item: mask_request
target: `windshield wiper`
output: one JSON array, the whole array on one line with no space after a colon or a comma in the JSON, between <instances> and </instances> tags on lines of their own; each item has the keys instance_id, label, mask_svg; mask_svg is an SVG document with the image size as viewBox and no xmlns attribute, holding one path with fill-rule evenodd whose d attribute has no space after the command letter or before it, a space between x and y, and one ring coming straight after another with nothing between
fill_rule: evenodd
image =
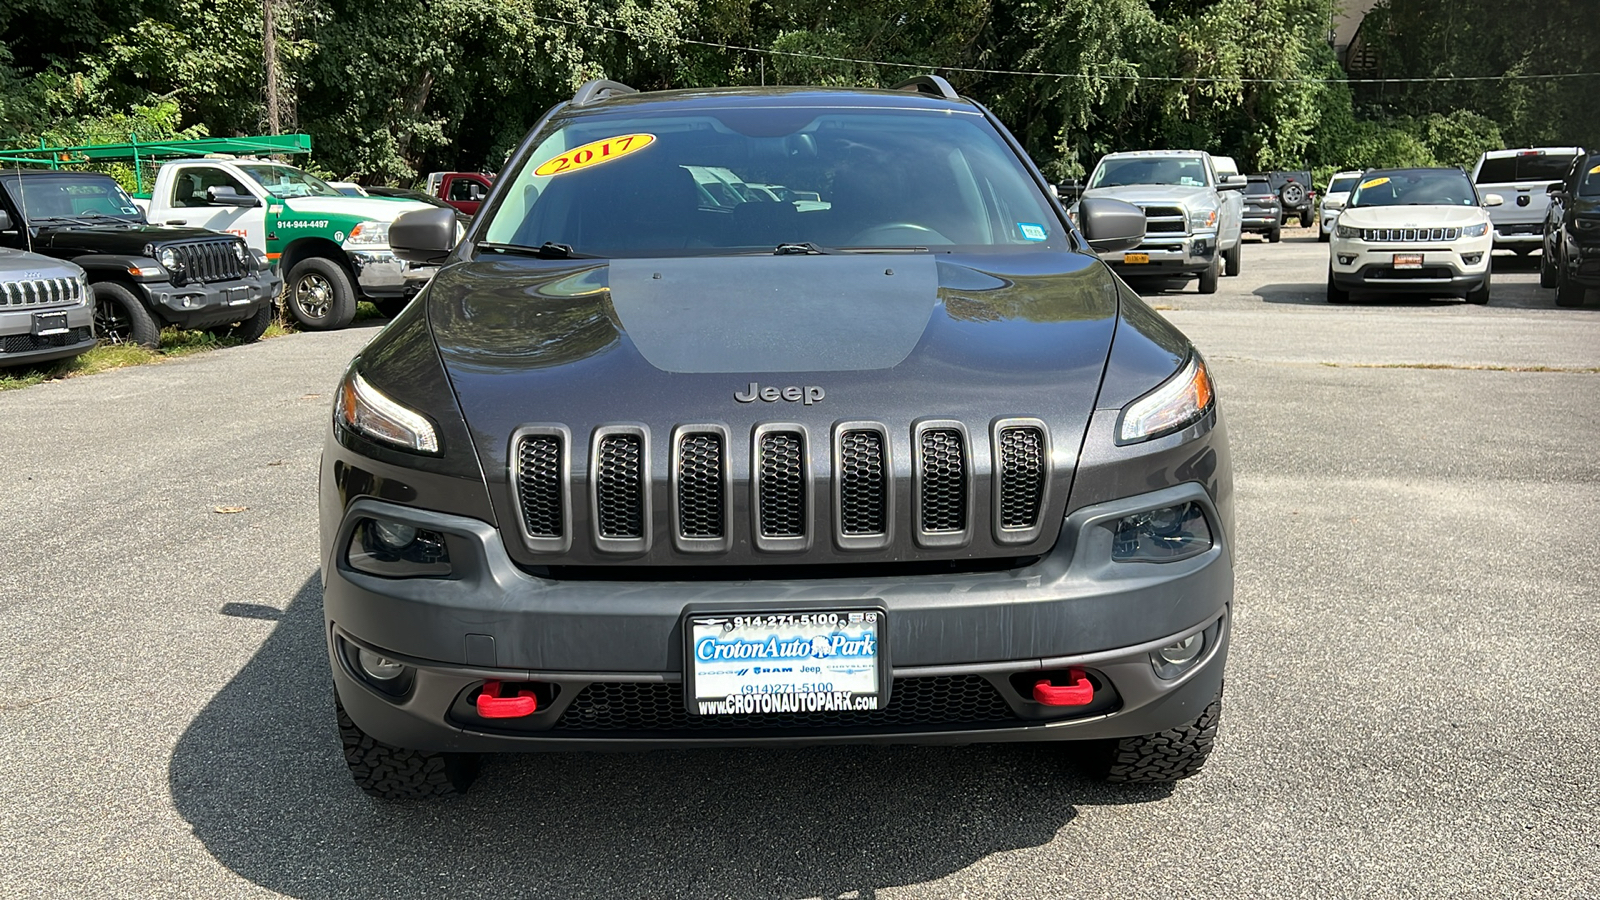
<instances>
[{"instance_id":1,"label":"windshield wiper","mask_svg":"<svg viewBox=\"0 0 1600 900\"><path fill-rule=\"evenodd\" d=\"M813 242L787 242L780 244L772 251L774 255L826 255L829 251L825 250Z\"/></svg>"},{"instance_id":2,"label":"windshield wiper","mask_svg":"<svg viewBox=\"0 0 1600 900\"><path fill-rule=\"evenodd\" d=\"M522 245L484 242L479 244L480 247L501 252L530 256L541 259L585 259L600 258L590 255L576 252L570 245L553 242L546 242L536 248Z\"/></svg>"}]
</instances>

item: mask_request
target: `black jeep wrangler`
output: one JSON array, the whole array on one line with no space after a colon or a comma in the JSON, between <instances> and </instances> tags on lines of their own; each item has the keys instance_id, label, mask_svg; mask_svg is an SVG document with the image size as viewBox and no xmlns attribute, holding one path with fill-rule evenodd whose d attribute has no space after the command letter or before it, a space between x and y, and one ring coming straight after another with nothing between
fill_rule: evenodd
<instances>
[{"instance_id":1,"label":"black jeep wrangler","mask_svg":"<svg viewBox=\"0 0 1600 900\"><path fill-rule=\"evenodd\" d=\"M1315 190L1310 171L1300 171L1277 171L1265 173L1267 179L1282 205L1282 217L1285 224L1290 217L1297 217L1299 226L1304 227L1315 222Z\"/></svg>"},{"instance_id":2,"label":"black jeep wrangler","mask_svg":"<svg viewBox=\"0 0 1600 900\"><path fill-rule=\"evenodd\" d=\"M273 301L281 289L281 278L258 264L241 238L211 230L150 225L131 197L110 177L100 173L10 169L0 174L0 244L75 262L87 272L96 298L95 327L102 340L156 347L163 324L208 331L248 342L259 338L271 322Z\"/></svg>"}]
</instances>

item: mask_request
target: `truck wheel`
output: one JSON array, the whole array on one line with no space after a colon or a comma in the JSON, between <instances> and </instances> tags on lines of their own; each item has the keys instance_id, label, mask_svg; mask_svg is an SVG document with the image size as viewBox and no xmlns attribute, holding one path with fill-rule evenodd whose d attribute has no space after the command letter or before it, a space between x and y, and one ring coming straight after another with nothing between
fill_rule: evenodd
<instances>
[{"instance_id":1,"label":"truck wheel","mask_svg":"<svg viewBox=\"0 0 1600 900\"><path fill-rule=\"evenodd\" d=\"M1277 243L1281 241L1282 233L1282 226L1280 225L1272 228L1268 233L1267 238L1270 243ZM1327 237L1323 235L1322 240L1326 241Z\"/></svg>"},{"instance_id":2,"label":"truck wheel","mask_svg":"<svg viewBox=\"0 0 1600 900\"><path fill-rule=\"evenodd\" d=\"M159 344L159 328L154 318L139 298L128 288L114 282L100 282L93 285L96 303L94 317L95 330L101 339L110 344L134 344L155 350Z\"/></svg>"},{"instance_id":3,"label":"truck wheel","mask_svg":"<svg viewBox=\"0 0 1600 900\"><path fill-rule=\"evenodd\" d=\"M1555 288L1558 283L1558 274L1551 262L1551 253L1542 251L1540 262L1540 287L1545 288Z\"/></svg>"},{"instance_id":4,"label":"truck wheel","mask_svg":"<svg viewBox=\"0 0 1600 900\"><path fill-rule=\"evenodd\" d=\"M1218 289L1222 261L1218 259L1214 264L1201 274L1199 280L1199 293L1204 294L1215 294Z\"/></svg>"},{"instance_id":5,"label":"truck wheel","mask_svg":"<svg viewBox=\"0 0 1600 900\"><path fill-rule=\"evenodd\" d=\"M232 339L245 344L258 341L273 321L274 313L273 305L269 302L262 304L255 314L243 321L207 329L211 334L220 339Z\"/></svg>"},{"instance_id":6,"label":"truck wheel","mask_svg":"<svg viewBox=\"0 0 1600 900\"><path fill-rule=\"evenodd\" d=\"M1486 275L1480 286L1467 292L1464 299L1467 303L1477 305L1487 305L1490 298L1490 278Z\"/></svg>"},{"instance_id":7,"label":"truck wheel","mask_svg":"<svg viewBox=\"0 0 1600 900\"><path fill-rule=\"evenodd\" d=\"M297 321L308 330L333 330L345 327L354 319L357 301L348 273L337 263L323 257L310 257L297 263L289 274L286 286L286 304Z\"/></svg>"},{"instance_id":8,"label":"truck wheel","mask_svg":"<svg viewBox=\"0 0 1600 900\"><path fill-rule=\"evenodd\" d=\"M477 776L479 760L477 754L435 753L397 748L378 741L365 733L350 718L335 695L336 711L344 757L357 785L368 794L386 800L430 800L458 796L466 792Z\"/></svg>"},{"instance_id":9,"label":"truck wheel","mask_svg":"<svg viewBox=\"0 0 1600 900\"><path fill-rule=\"evenodd\" d=\"M1349 302L1350 298L1349 291L1340 287L1335 283L1332 269L1330 264L1327 280L1327 294L1326 298L1328 303L1336 304Z\"/></svg>"},{"instance_id":10,"label":"truck wheel","mask_svg":"<svg viewBox=\"0 0 1600 900\"><path fill-rule=\"evenodd\" d=\"M1562 272L1558 271L1555 302L1558 307L1569 308L1582 307L1585 298L1586 290L1585 286L1572 281Z\"/></svg>"},{"instance_id":11,"label":"truck wheel","mask_svg":"<svg viewBox=\"0 0 1600 900\"><path fill-rule=\"evenodd\" d=\"M1240 242L1234 246L1231 250L1224 253L1225 271L1225 276L1239 276L1242 263L1242 235Z\"/></svg>"},{"instance_id":12,"label":"truck wheel","mask_svg":"<svg viewBox=\"0 0 1600 900\"><path fill-rule=\"evenodd\" d=\"M1172 782L1192 776L1200 771L1213 748L1220 723L1222 699L1220 693L1194 721L1158 733L1122 739L1105 744L1093 768L1093 772L1108 782L1142 784Z\"/></svg>"},{"instance_id":13,"label":"truck wheel","mask_svg":"<svg viewBox=\"0 0 1600 900\"><path fill-rule=\"evenodd\" d=\"M1320 227L1318 228L1318 241L1324 243L1329 243L1331 236L1331 232Z\"/></svg>"}]
</instances>

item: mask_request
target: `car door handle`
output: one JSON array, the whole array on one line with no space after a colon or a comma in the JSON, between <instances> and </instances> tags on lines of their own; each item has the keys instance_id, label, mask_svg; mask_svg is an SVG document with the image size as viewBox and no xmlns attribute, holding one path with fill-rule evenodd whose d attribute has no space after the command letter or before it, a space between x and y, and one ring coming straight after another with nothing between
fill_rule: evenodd
<instances>
[{"instance_id":1,"label":"car door handle","mask_svg":"<svg viewBox=\"0 0 1600 900\"><path fill-rule=\"evenodd\" d=\"M168 220L163 224L170 225L186 225L188 220Z\"/></svg>"}]
</instances>

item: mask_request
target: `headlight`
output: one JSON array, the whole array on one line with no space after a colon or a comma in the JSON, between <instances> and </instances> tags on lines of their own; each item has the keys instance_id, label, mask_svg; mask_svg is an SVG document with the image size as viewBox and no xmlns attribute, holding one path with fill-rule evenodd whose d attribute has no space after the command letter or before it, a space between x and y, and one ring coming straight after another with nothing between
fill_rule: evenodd
<instances>
[{"instance_id":1,"label":"headlight","mask_svg":"<svg viewBox=\"0 0 1600 900\"><path fill-rule=\"evenodd\" d=\"M1356 239L1361 237L1361 229L1341 224L1337 224L1335 229L1337 237L1349 239Z\"/></svg>"},{"instance_id":2,"label":"headlight","mask_svg":"<svg viewBox=\"0 0 1600 900\"><path fill-rule=\"evenodd\" d=\"M1147 440L1181 430L1196 422L1211 408L1213 401L1213 387L1205 366L1197 353L1193 353L1185 365L1162 385L1125 407L1118 427L1117 444L1126 444Z\"/></svg>"},{"instance_id":3,"label":"headlight","mask_svg":"<svg viewBox=\"0 0 1600 900\"><path fill-rule=\"evenodd\" d=\"M367 221L357 224L349 233L343 244L357 246L388 246L389 222Z\"/></svg>"},{"instance_id":4,"label":"headlight","mask_svg":"<svg viewBox=\"0 0 1600 900\"><path fill-rule=\"evenodd\" d=\"M170 270L176 270L181 268L178 262L174 249L170 248L162 248L157 255L157 259L161 265Z\"/></svg>"},{"instance_id":5,"label":"headlight","mask_svg":"<svg viewBox=\"0 0 1600 900\"><path fill-rule=\"evenodd\" d=\"M83 304L87 305L94 302L94 296L92 286L86 274L79 274L76 279L79 289L79 295Z\"/></svg>"},{"instance_id":6,"label":"headlight","mask_svg":"<svg viewBox=\"0 0 1600 900\"><path fill-rule=\"evenodd\" d=\"M440 452L436 431L427 418L387 397L369 384L352 368L341 384L335 411L336 420L348 428L370 439L413 451L434 454Z\"/></svg>"},{"instance_id":7,"label":"headlight","mask_svg":"<svg viewBox=\"0 0 1600 900\"><path fill-rule=\"evenodd\" d=\"M1481 223L1476 225L1467 226L1462 229L1462 235L1465 237L1480 237L1486 234L1488 229L1488 223Z\"/></svg>"},{"instance_id":8,"label":"headlight","mask_svg":"<svg viewBox=\"0 0 1600 900\"><path fill-rule=\"evenodd\" d=\"M1218 212L1214 207L1212 209L1189 210L1189 223L1191 228L1198 229L1216 227Z\"/></svg>"},{"instance_id":9,"label":"headlight","mask_svg":"<svg viewBox=\"0 0 1600 900\"><path fill-rule=\"evenodd\" d=\"M246 245L242 240L234 243L234 252L237 259L241 264L245 264L249 262L250 258L250 254Z\"/></svg>"},{"instance_id":10,"label":"headlight","mask_svg":"<svg viewBox=\"0 0 1600 900\"><path fill-rule=\"evenodd\" d=\"M1573 222L1578 230L1587 232L1590 231L1600 230L1600 219L1575 217Z\"/></svg>"},{"instance_id":11,"label":"headlight","mask_svg":"<svg viewBox=\"0 0 1600 900\"><path fill-rule=\"evenodd\" d=\"M1212 533L1203 511L1197 503L1189 502L1176 506L1162 508L1122 518L1116 524L1111 558L1118 562L1168 562L1191 557L1210 549L1213 544ZM1183 660L1168 658L1175 663Z\"/></svg>"}]
</instances>

